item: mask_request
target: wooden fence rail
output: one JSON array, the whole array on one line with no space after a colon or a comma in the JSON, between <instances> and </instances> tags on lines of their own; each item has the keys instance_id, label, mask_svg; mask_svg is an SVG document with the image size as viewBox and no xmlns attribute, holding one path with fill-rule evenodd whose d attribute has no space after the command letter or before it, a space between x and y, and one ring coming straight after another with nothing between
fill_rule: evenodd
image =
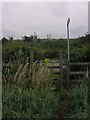
<instances>
[{"instance_id":1,"label":"wooden fence rail","mask_svg":"<svg viewBox=\"0 0 90 120\"><path fill-rule=\"evenodd\" d=\"M70 70L70 73L69 73L70 75L83 75L86 76L88 78L90 76L90 62L72 62L70 63L70 67L74 67L74 68L77 68L79 66L82 68L82 70ZM54 71L53 74L59 74L62 75L62 79L63 79L63 72L61 73L61 71L64 71L67 70L67 65L66 64L63 64L61 65L60 63L56 62L56 66L48 65L48 69L53 69ZM84 66L85 68L83 69ZM61 66L63 66L61 67Z\"/></svg>"},{"instance_id":2,"label":"wooden fence rail","mask_svg":"<svg viewBox=\"0 0 90 120\"><path fill-rule=\"evenodd\" d=\"M82 80L83 82L84 78L89 78L90 76L90 62L74 62L70 63L70 68L73 67L74 68L73 71L71 68L70 70L68 73L67 66L68 65L61 63L63 61L61 60L62 61L57 63L56 61L56 66L49 65L48 68L48 69L52 69L53 70L53 74L59 77L57 78L59 79L55 78L51 78L51 80L56 81L58 81L58 84L57 85L59 89L61 85L63 86L67 86L65 87L70 88L68 87L74 84L78 84L78 86L81 82ZM67 73L69 76L69 80L67 77ZM74 69L76 68L77 68L75 71ZM78 69L79 68L80 66L80 69Z\"/></svg>"}]
</instances>

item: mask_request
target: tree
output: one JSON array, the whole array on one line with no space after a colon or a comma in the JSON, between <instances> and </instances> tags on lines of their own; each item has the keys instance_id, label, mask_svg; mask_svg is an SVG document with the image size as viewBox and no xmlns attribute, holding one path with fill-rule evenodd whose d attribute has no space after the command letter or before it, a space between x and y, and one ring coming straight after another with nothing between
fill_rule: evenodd
<instances>
[{"instance_id":1,"label":"tree","mask_svg":"<svg viewBox=\"0 0 90 120\"><path fill-rule=\"evenodd\" d=\"M36 33L34 31L34 34L33 39L36 40L37 40L37 36L38 37Z\"/></svg>"},{"instance_id":2,"label":"tree","mask_svg":"<svg viewBox=\"0 0 90 120\"><path fill-rule=\"evenodd\" d=\"M25 35L23 38L24 41L27 41L28 39L27 35L26 37Z\"/></svg>"},{"instance_id":3,"label":"tree","mask_svg":"<svg viewBox=\"0 0 90 120\"><path fill-rule=\"evenodd\" d=\"M2 43L4 43L8 41L8 38L7 40L4 36L2 39Z\"/></svg>"},{"instance_id":4,"label":"tree","mask_svg":"<svg viewBox=\"0 0 90 120\"><path fill-rule=\"evenodd\" d=\"M10 42L14 41L13 40L13 36L9 37Z\"/></svg>"},{"instance_id":5,"label":"tree","mask_svg":"<svg viewBox=\"0 0 90 120\"><path fill-rule=\"evenodd\" d=\"M51 34L48 34L47 37L48 40L51 39Z\"/></svg>"},{"instance_id":6,"label":"tree","mask_svg":"<svg viewBox=\"0 0 90 120\"><path fill-rule=\"evenodd\" d=\"M29 40L31 43L34 39L34 36L32 34L29 38Z\"/></svg>"},{"instance_id":7,"label":"tree","mask_svg":"<svg viewBox=\"0 0 90 120\"><path fill-rule=\"evenodd\" d=\"M33 35L29 36L31 37L24 36L23 39L24 41L28 42L32 42L33 40Z\"/></svg>"},{"instance_id":8,"label":"tree","mask_svg":"<svg viewBox=\"0 0 90 120\"><path fill-rule=\"evenodd\" d=\"M39 37L37 40L37 42L41 42L42 41Z\"/></svg>"}]
</instances>

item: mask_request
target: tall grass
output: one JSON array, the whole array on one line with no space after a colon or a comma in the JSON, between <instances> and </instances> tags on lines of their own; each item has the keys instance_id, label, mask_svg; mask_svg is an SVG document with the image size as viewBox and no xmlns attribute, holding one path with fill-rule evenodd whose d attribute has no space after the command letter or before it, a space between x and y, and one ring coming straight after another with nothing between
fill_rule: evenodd
<instances>
[{"instance_id":1,"label":"tall grass","mask_svg":"<svg viewBox=\"0 0 90 120\"><path fill-rule=\"evenodd\" d=\"M23 61L19 59L15 61L11 61L8 63L4 63L3 61L3 80L2 78L3 83L3 87L2 91L3 93L3 97L2 101L3 105L2 114L3 112L3 118L49 118L68 117L72 117L76 118L81 117L87 117L88 115L88 110L87 112L88 107L87 94L88 93L87 88L87 83L81 83L80 86L76 85L77 86L74 86L68 90L65 89L61 87L59 91L53 91L53 88L52 83L49 79L52 71L48 70L47 68L47 64L44 64L41 60L40 62L36 61L31 65L28 57L24 58L25 61Z\"/></svg>"},{"instance_id":2,"label":"tall grass","mask_svg":"<svg viewBox=\"0 0 90 120\"><path fill-rule=\"evenodd\" d=\"M88 100L88 85L87 81L82 82L79 86L76 86L72 89L70 89L70 98L69 109L68 107L69 111L68 112L70 117L83 118L89 117L88 116L88 103L89 105Z\"/></svg>"},{"instance_id":3,"label":"tall grass","mask_svg":"<svg viewBox=\"0 0 90 120\"><path fill-rule=\"evenodd\" d=\"M58 103L57 105L58 98L54 92L53 93L51 84L48 79L50 71L48 70L46 65L43 64L43 62L39 62L39 64L37 61L33 63L32 67L30 66L30 62L28 58L27 58L25 62L20 64L14 74L10 72L14 70L13 63L12 61L10 65L8 66L11 68L6 67L7 70L3 71L4 72L3 77L3 81L5 81L3 84L3 118L27 118L38 117L36 118L43 117L57 117L57 115ZM10 76L14 78L10 79L9 78ZM9 74L8 72L9 71Z\"/></svg>"},{"instance_id":4,"label":"tall grass","mask_svg":"<svg viewBox=\"0 0 90 120\"><path fill-rule=\"evenodd\" d=\"M36 118L40 118L53 117L57 117L57 113L58 105L57 103L58 99L55 94L50 88L51 87L45 86L47 87L38 88L36 87L32 89L31 88L29 89L23 89L23 87L14 85L10 86L11 85L7 85L3 86L3 118L33 118L31 117Z\"/></svg>"},{"instance_id":5,"label":"tall grass","mask_svg":"<svg viewBox=\"0 0 90 120\"><path fill-rule=\"evenodd\" d=\"M52 86L50 85L46 86L48 85L37 87L36 86L33 88L28 88L18 85L4 85L3 88L3 111L2 111L4 119L5 118L56 118L60 117L75 118L87 118L88 116L88 107L87 90L87 84L82 82L80 86L73 86L75 87L68 90L64 89L65 88L60 88L60 89L59 93L52 90Z\"/></svg>"}]
</instances>

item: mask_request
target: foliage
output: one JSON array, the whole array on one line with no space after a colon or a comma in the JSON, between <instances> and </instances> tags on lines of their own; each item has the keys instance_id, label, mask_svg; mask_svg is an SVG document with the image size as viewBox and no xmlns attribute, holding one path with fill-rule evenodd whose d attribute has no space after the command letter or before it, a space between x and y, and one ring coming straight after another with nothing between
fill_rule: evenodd
<instances>
[{"instance_id":1,"label":"foliage","mask_svg":"<svg viewBox=\"0 0 90 120\"><path fill-rule=\"evenodd\" d=\"M88 61L88 57L87 59L88 55L87 57L88 46L86 45L82 45L82 46L77 48L72 51L71 56L72 56L71 60L74 61Z\"/></svg>"},{"instance_id":2,"label":"foliage","mask_svg":"<svg viewBox=\"0 0 90 120\"><path fill-rule=\"evenodd\" d=\"M2 87L3 97L2 101L3 103L3 108L2 110L3 114L3 118L30 118L34 117L41 118L45 118L72 117L76 118L81 117L79 118L87 117L88 115L87 108L88 110L87 91L87 83L85 82L78 85L73 86L72 88L66 89L62 87L61 86L59 90L56 89L57 86L53 86L52 82L50 80L51 75L52 75L51 71L47 69L48 61L50 60L47 58L53 59L58 58L60 50L64 51L63 52L64 59L67 60L67 43L66 39L61 39L55 40L57 39L44 40L40 39L40 41L34 41L30 42L24 41L15 41L15 40L4 42L2 47L3 53L2 55L3 59L3 71L2 69L3 74L2 78L3 88ZM90 43L88 44L88 36L86 35L85 37L81 37L76 39L70 39L70 46L71 61L88 61L88 56L90 51L88 49L88 45L90 46ZM34 52L34 59L32 65L30 61L31 57L30 53L32 49Z\"/></svg>"},{"instance_id":3,"label":"foliage","mask_svg":"<svg viewBox=\"0 0 90 120\"><path fill-rule=\"evenodd\" d=\"M89 117L88 116L88 87L86 81L83 82L79 85L81 86L76 86L72 89L70 91L70 101L68 111L69 109L68 113L70 117L83 118Z\"/></svg>"},{"instance_id":4,"label":"foliage","mask_svg":"<svg viewBox=\"0 0 90 120\"><path fill-rule=\"evenodd\" d=\"M3 88L3 108L2 110L3 114L3 118L52 118L65 117L70 118L68 117L77 118L84 118L88 117L88 110L87 93L87 87L86 83L81 83L81 85L79 86L73 86L75 87L68 89L70 90L63 89L65 88L60 88L60 91L56 93L52 90L52 86L51 85L45 86L36 87L32 88L24 88L23 86L19 85L4 85Z\"/></svg>"},{"instance_id":5,"label":"foliage","mask_svg":"<svg viewBox=\"0 0 90 120\"><path fill-rule=\"evenodd\" d=\"M23 40L27 42L32 42L34 38L32 34L30 37L25 36L24 35Z\"/></svg>"},{"instance_id":6,"label":"foliage","mask_svg":"<svg viewBox=\"0 0 90 120\"><path fill-rule=\"evenodd\" d=\"M58 58L58 54L60 51L61 49L63 52L63 56L66 61L67 57L67 40L65 39L54 39L48 40L40 39L40 40L41 41L37 42L39 40L32 41L33 42L28 42L25 40L26 41L21 40L23 41L18 40L20 41L15 40L14 42L14 40L10 42L11 41L4 42L2 47L3 51L3 59L5 60L9 60L10 55L13 56L16 54L18 54L18 52L21 46L22 46L22 47L24 54L26 54L32 49L35 53L35 59L44 59L44 57L53 58ZM87 34L86 36L78 38L70 39L70 55L71 61L89 61L89 52L90 50L88 49L90 45L90 43L88 41L89 38Z\"/></svg>"},{"instance_id":7,"label":"foliage","mask_svg":"<svg viewBox=\"0 0 90 120\"><path fill-rule=\"evenodd\" d=\"M8 41L4 36L2 39L2 43L4 43Z\"/></svg>"},{"instance_id":8,"label":"foliage","mask_svg":"<svg viewBox=\"0 0 90 120\"><path fill-rule=\"evenodd\" d=\"M57 117L57 107L58 109L57 102L57 98L53 92L50 88L51 87L45 86L47 87L39 88L35 87L34 89L24 89L20 86L16 86L16 85L11 86L5 85L7 86L3 86L3 118L42 118Z\"/></svg>"}]
</instances>

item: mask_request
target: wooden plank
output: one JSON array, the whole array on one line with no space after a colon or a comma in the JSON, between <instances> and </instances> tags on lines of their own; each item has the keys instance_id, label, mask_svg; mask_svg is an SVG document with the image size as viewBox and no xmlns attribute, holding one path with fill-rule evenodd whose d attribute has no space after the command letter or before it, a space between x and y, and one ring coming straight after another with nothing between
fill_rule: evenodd
<instances>
[{"instance_id":1,"label":"wooden plank","mask_svg":"<svg viewBox=\"0 0 90 120\"><path fill-rule=\"evenodd\" d=\"M52 69L50 68L54 69L57 68L55 69L60 69L60 66L47 66L47 68L48 68ZM63 65L63 69L67 67L66 65Z\"/></svg>"},{"instance_id":2,"label":"wooden plank","mask_svg":"<svg viewBox=\"0 0 90 120\"><path fill-rule=\"evenodd\" d=\"M90 65L90 62L70 62L71 65ZM58 64L60 62L54 62ZM63 63L63 65L66 65L66 63Z\"/></svg>"},{"instance_id":3,"label":"wooden plank","mask_svg":"<svg viewBox=\"0 0 90 120\"><path fill-rule=\"evenodd\" d=\"M69 81L73 83L77 83L80 82L84 81L86 80L78 79L76 80L71 80Z\"/></svg>"},{"instance_id":4,"label":"wooden plank","mask_svg":"<svg viewBox=\"0 0 90 120\"><path fill-rule=\"evenodd\" d=\"M90 65L90 62L73 62L69 64L74 66L78 65Z\"/></svg>"},{"instance_id":5,"label":"wooden plank","mask_svg":"<svg viewBox=\"0 0 90 120\"><path fill-rule=\"evenodd\" d=\"M50 80L57 80L57 78L50 78Z\"/></svg>"},{"instance_id":6,"label":"wooden plank","mask_svg":"<svg viewBox=\"0 0 90 120\"><path fill-rule=\"evenodd\" d=\"M47 68L53 68L51 69L57 68L61 68L58 66L47 66Z\"/></svg>"},{"instance_id":7,"label":"wooden plank","mask_svg":"<svg viewBox=\"0 0 90 120\"><path fill-rule=\"evenodd\" d=\"M60 76L60 80L62 81L60 81L62 85L63 83L62 84L63 78L63 54L61 50L60 53L59 60L60 58L59 63L60 70L59 68Z\"/></svg>"},{"instance_id":8,"label":"wooden plank","mask_svg":"<svg viewBox=\"0 0 90 120\"><path fill-rule=\"evenodd\" d=\"M73 62L75 63L70 63L71 66L83 65L82 66L84 65L89 66L90 64L90 62ZM48 65L48 68L59 68L60 67L58 62L58 65L52 66L53 65ZM65 64L64 63L63 68L66 68L68 66ZM55 64L56 64L56 63L55 62Z\"/></svg>"},{"instance_id":9,"label":"wooden plank","mask_svg":"<svg viewBox=\"0 0 90 120\"><path fill-rule=\"evenodd\" d=\"M78 72L74 71L69 73L71 74L69 75L77 75L75 74L79 75L82 74L86 74L86 71L82 71L84 72L80 71L79 72L77 71Z\"/></svg>"},{"instance_id":10,"label":"wooden plank","mask_svg":"<svg viewBox=\"0 0 90 120\"><path fill-rule=\"evenodd\" d=\"M54 74L58 74L59 76L60 72L58 71L52 73Z\"/></svg>"}]
</instances>

